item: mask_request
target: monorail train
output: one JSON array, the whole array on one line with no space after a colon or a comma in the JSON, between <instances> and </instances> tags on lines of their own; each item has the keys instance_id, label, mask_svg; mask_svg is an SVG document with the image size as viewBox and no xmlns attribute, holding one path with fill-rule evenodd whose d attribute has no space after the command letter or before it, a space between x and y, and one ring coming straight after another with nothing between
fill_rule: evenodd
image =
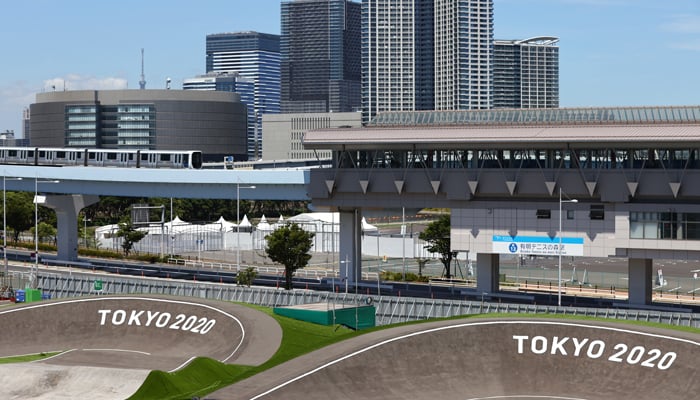
<instances>
[{"instance_id":1,"label":"monorail train","mask_svg":"<svg viewBox=\"0 0 700 400\"><path fill-rule=\"evenodd\" d=\"M4 147L0 147L0 164L47 166L90 166L113 167L152 168L169 168L202 169L202 151L146 150L68 148Z\"/></svg>"}]
</instances>

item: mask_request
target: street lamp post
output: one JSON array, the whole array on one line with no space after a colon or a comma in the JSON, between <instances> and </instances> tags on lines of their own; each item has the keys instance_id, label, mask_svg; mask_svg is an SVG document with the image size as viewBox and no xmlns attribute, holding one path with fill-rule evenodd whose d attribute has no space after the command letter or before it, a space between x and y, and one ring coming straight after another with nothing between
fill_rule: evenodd
<instances>
[{"instance_id":1,"label":"street lamp post","mask_svg":"<svg viewBox=\"0 0 700 400\"><path fill-rule=\"evenodd\" d=\"M237 231L237 243L236 252L237 266L237 270L240 270L240 188L247 189L255 189L257 186L245 186L241 187L240 182L236 182L236 189L237 211L237 223L236 227Z\"/></svg>"},{"instance_id":2,"label":"street lamp post","mask_svg":"<svg viewBox=\"0 0 700 400\"><path fill-rule=\"evenodd\" d=\"M86 249L88 248L87 229L87 223L89 220L86 213L84 213L84 230L83 234L84 238L84 245Z\"/></svg>"},{"instance_id":3,"label":"street lamp post","mask_svg":"<svg viewBox=\"0 0 700 400\"><path fill-rule=\"evenodd\" d=\"M4 173L3 175L3 251L4 273L4 279L6 280L9 275L7 254L6 253L7 244L6 237L7 230L6 229L6 181L7 179ZM11 178L8 180L22 180L21 176L20 178Z\"/></svg>"},{"instance_id":4,"label":"street lamp post","mask_svg":"<svg viewBox=\"0 0 700 400\"><path fill-rule=\"evenodd\" d=\"M562 203L577 203L579 200L575 199L562 200L562 191L560 186L559 191L559 235L558 258L558 285L557 283L558 291L558 306L561 306L561 293L562 271Z\"/></svg>"},{"instance_id":5,"label":"street lamp post","mask_svg":"<svg viewBox=\"0 0 700 400\"><path fill-rule=\"evenodd\" d=\"M44 180L40 181L36 176L35 178L35 194L34 198L35 210L35 236L34 271L31 277L31 288L35 289L37 281L36 280L36 275L38 274L39 266L39 257L38 238L39 240L38 231L38 205L39 201L38 196L38 186L39 182L44 183L58 183L61 181L55 180Z\"/></svg>"}]
</instances>

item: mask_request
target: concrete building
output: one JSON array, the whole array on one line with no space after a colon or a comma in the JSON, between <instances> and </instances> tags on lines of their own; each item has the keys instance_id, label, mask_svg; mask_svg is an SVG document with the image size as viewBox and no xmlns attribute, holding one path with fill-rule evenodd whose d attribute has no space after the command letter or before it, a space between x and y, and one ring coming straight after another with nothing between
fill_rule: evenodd
<instances>
[{"instance_id":1,"label":"concrete building","mask_svg":"<svg viewBox=\"0 0 700 400\"><path fill-rule=\"evenodd\" d=\"M226 156L247 158L246 117L246 108L236 93L169 90L84 90L80 91L59 91L36 94L36 103L30 105L30 142L33 147L77 147L119 149L185 150L201 150L205 161L220 161Z\"/></svg>"},{"instance_id":2,"label":"concrete building","mask_svg":"<svg viewBox=\"0 0 700 400\"><path fill-rule=\"evenodd\" d=\"M309 131L303 140L306 149L332 149L334 167L312 170L309 194L316 209L331 208L340 210L340 258L348 257L352 271L341 269L341 276L357 277L360 254L359 222L364 208L430 207L451 209L452 250L470 253L477 263L477 292L497 293L500 255L617 257L628 258L629 304L650 304L652 291L652 263L653 259L700 260L700 160L700 106L678 107L638 107L461 111L400 112L379 114L370 126L360 129L330 129Z\"/></svg>"},{"instance_id":3,"label":"concrete building","mask_svg":"<svg viewBox=\"0 0 700 400\"><path fill-rule=\"evenodd\" d=\"M494 108L559 108L559 56L558 37L536 37L523 40L495 40L494 45Z\"/></svg>"},{"instance_id":4,"label":"concrete building","mask_svg":"<svg viewBox=\"0 0 700 400\"><path fill-rule=\"evenodd\" d=\"M268 113L278 113L280 109L280 35L247 31L241 32L211 34L206 36L206 73L225 73L232 74L236 73L241 77L252 82L252 86L246 84L240 79L236 79L235 91L241 94L241 100L248 108L248 159L255 159L259 156L262 146L262 115ZM233 89L230 85L226 87L220 86L215 90L228 90Z\"/></svg>"},{"instance_id":5,"label":"concrete building","mask_svg":"<svg viewBox=\"0 0 700 400\"><path fill-rule=\"evenodd\" d=\"M352 112L360 108L360 35L360 3L348 0L298 0L281 2L281 85L282 113Z\"/></svg>"},{"instance_id":6,"label":"concrete building","mask_svg":"<svg viewBox=\"0 0 700 400\"><path fill-rule=\"evenodd\" d=\"M493 51L493 0L367 0L362 2L362 102L363 120L368 123L378 112L389 111L487 109L493 106L493 78L492 73Z\"/></svg>"},{"instance_id":7,"label":"concrete building","mask_svg":"<svg viewBox=\"0 0 700 400\"><path fill-rule=\"evenodd\" d=\"M274 160L319 159L329 159L332 151L322 149L312 150L304 149L302 142L305 132L315 129L356 128L361 127L361 112L347 112L343 113L315 113L293 114L267 114L263 116L263 160Z\"/></svg>"}]
</instances>

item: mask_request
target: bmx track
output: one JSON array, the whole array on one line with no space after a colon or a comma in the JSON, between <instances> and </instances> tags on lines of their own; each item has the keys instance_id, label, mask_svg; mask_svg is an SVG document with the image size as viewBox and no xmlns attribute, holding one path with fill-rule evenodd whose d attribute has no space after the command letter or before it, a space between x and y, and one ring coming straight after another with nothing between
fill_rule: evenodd
<instances>
[{"instance_id":1,"label":"bmx track","mask_svg":"<svg viewBox=\"0 0 700 400\"><path fill-rule=\"evenodd\" d=\"M205 397L209 399L369 399L467 400L474 399L591 399L644 400L696 398L700 390L700 334L635 325L592 321L521 318L468 318L402 326L373 332L312 352ZM264 313L230 303L188 298L131 296L113 296L42 302L0 309L0 322L6 331L0 338L0 357L61 351L57 356L33 363L0 365L0 396L4 399L125 399L135 392L152 369L175 371L195 357L206 356L231 364L260 365L271 357L281 344L282 332L276 321Z\"/></svg>"},{"instance_id":2,"label":"bmx track","mask_svg":"<svg viewBox=\"0 0 700 400\"><path fill-rule=\"evenodd\" d=\"M281 329L274 319L265 314L240 305L189 298L110 296L34 303L0 310L0 323L5 329L5 334L0 337L0 357L56 352L62 352L58 355L33 363L0 365L0 396L4 399L88 399L125 399L136 391L151 370L173 371L183 366L195 357L204 356L228 363L258 365L264 362L276 352L281 340Z\"/></svg>"},{"instance_id":3,"label":"bmx track","mask_svg":"<svg viewBox=\"0 0 700 400\"><path fill-rule=\"evenodd\" d=\"M406 326L375 332L311 353L210 395L209 399L405 399L445 400L492 399L601 399L632 400L687 399L697 397L700 392L700 335L631 325L561 320L507 319L479 319L472 318Z\"/></svg>"}]
</instances>

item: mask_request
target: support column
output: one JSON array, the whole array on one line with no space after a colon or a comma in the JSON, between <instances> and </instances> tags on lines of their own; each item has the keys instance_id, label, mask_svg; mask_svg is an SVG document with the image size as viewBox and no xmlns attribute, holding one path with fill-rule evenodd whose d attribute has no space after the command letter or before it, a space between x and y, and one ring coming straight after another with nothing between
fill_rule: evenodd
<instances>
[{"instance_id":1,"label":"support column","mask_svg":"<svg viewBox=\"0 0 700 400\"><path fill-rule=\"evenodd\" d=\"M651 304L652 294L652 271L653 259L645 259L629 258L628 263L629 291L629 305L647 305Z\"/></svg>"},{"instance_id":2,"label":"support column","mask_svg":"<svg viewBox=\"0 0 700 400\"><path fill-rule=\"evenodd\" d=\"M348 283L353 283L361 280L361 237L362 227L361 220L362 218L360 209L339 210L339 222L340 226L339 239L339 245L340 279L347 279Z\"/></svg>"},{"instance_id":3,"label":"support column","mask_svg":"<svg viewBox=\"0 0 700 400\"><path fill-rule=\"evenodd\" d=\"M99 201L99 196L91 195L46 195L45 202L41 205L54 209L57 216L57 242L58 252L57 259L62 260L73 261L78 259L78 230L77 221L78 213L84 208Z\"/></svg>"},{"instance_id":4,"label":"support column","mask_svg":"<svg viewBox=\"0 0 700 400\"><path fill-rule=\"evenodd\" d=\"M480 293L488 293L497 292L499 289L499 266L500 258L499 254L483 253L477 253L477 291Z\"/></svg>"}]
</instances>

